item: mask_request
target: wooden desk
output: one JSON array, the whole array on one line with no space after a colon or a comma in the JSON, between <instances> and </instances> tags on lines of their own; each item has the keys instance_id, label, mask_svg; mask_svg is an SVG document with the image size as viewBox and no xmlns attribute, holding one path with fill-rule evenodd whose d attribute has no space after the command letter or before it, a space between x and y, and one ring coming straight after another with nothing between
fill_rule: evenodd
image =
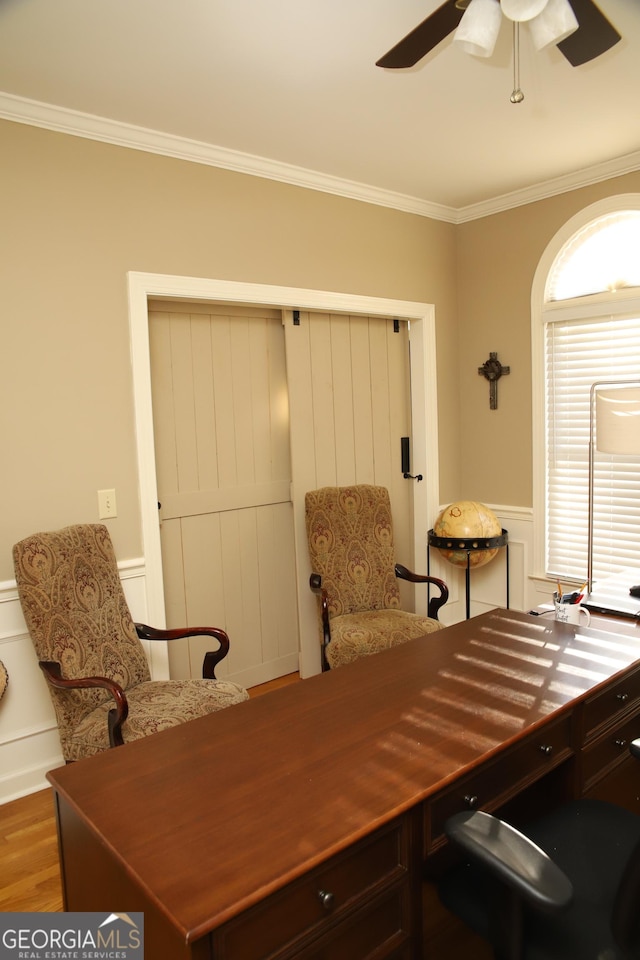
<instances>
[{"instance_id":1,"label":"wooden desk","mask_svg":"<svg viewBox=\"0 0 640 960\"><path fill-rule=\"evenodd\" d=\"M473 796L484 809L495 809L551 770L567 770L568 793L591 791L605 773L624 762L625 750L614 745L620 729L637 734L640 709L640 638L572 626L518 612L497 610L358 662L50 773L57 805L65 910L145 911L146 955L157 960L189 957L212 960L353 960L421 957L422 949L421 887L423 862L442 846L441 827L446 816Z\"/></svg>"}]
</instances>

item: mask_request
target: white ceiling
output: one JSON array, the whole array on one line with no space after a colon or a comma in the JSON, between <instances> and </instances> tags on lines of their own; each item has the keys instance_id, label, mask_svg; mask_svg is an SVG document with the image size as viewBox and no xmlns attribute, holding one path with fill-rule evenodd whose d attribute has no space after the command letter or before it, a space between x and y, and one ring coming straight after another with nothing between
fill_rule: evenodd
<instances>
[{"instance_id":1,"label":"white ceiling","mask_svg":"<svg viewBox=\"0 0 640 960\"><path fill-rule=\"evenodd\" d=\"M388 72L375 66L375 61L439 5L440 0L17 0L0 1L0 116L65 128L65 115L45 112L42 103L126 124L120 142L142 140L137 127L178 138L186 138L185 155L200 155L205 162L260 171L273 176L340 192L423 212L438 204L444 219L497 202L512 206L517 197L544 195L540 183L558 178L556 186L583 182L640 167L640 0L598 0L601 8L624 38L613 48L593 62L574 69L555 47L535 53L523 34L521 56L522 105L508 100L513 86L510 23L504 20L494 57L486 61L466 55L447 39L412 69ZM98 129L89 117L72 117L75 131ZM108 139L117 140L112 123Z\"/></svg>"}]
</instances>

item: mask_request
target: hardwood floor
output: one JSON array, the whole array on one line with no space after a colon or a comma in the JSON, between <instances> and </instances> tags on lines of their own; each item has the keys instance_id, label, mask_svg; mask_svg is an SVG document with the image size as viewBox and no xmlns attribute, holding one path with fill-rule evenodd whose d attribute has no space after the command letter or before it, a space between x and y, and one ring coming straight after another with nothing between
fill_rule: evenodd
<instances>
[{"instance_id":1,"label":"hardwood floor","mask_svg":"<svg viewBox=\"0 0 640 960\"><path fill-rule=\"evenodd\" d=\"M52 792L49 788L0 806L0 860L1 866L0 893L0 911L36 911L53 912L62 910L62 898L58 861L56 827Z\"/></svg>"},{"instance_id":2,"label":"hardwood floor","mask_svg":"<svg viewBox=\"0 0 640 960\"><path fill-rule=\"evenodd\" d=\"M56 828L52 790L48 788L0 806L0 911L39 912L62 912L62 894L59 871ZM490 960L491 955L485 944L470 936L448 914L445 918L432 886L425 885L424 907L430 941L426 956L438 960L446 956L448 960ZM250 696L259 696L299 680L298 674L292 674L250 689Z\"/></svg>"},{"instance_id":3,"label":"hardwood floor","mask_svg":"<svg viewBox=\"0 0 640 960\"><path fill-rule=\"evenodd\" d=\"M248 689L251 697L253 697L261 695L299 681L300 678L298 673L292 673L254 687Z\"/></svg>"}]
</instances>

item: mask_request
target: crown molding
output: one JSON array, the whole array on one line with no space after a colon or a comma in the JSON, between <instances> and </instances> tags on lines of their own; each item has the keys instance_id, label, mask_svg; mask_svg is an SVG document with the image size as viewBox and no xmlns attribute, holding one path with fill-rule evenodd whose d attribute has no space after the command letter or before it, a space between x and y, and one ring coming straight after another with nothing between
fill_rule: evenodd
<instances>
[{"instance_id":1,"label":"crown molding","mask_svg":"<svg viewBox=\"0 0 640 960\"><path fill-rule=\"evenodd\" d=\"M429 218L456 222L456 209L420 199L261 157L104 118L0 92L0 118L43 128L75 136L221 168L391 208Z\"/></svg>"},{"instance_id":2,"label":"crown molding","mask_svg":"<svg viewBox=\"0 0 640 960\"><path fill-rule=\"evenodd\" d=\"M600 163L560 177L550 179L538 184L493 198L489 200L457 209L455 222L460 223L481 218L513 208L548 198L556 195L640 170L640 150L630 154Z\"/></svg>"},{"instance_id":3,"label":"crown molding","mask_svg":"<svg viewBox=\"0 0 640 960\"><path fill-rule=\"evenodd\" d=\"M456 224L484 217L640 169L640 151L478 203L456 208L257 156L57 106L0 92L0 118L71 135L224 169L382 206L428 218Z\"/></svg>"}]
</instances>

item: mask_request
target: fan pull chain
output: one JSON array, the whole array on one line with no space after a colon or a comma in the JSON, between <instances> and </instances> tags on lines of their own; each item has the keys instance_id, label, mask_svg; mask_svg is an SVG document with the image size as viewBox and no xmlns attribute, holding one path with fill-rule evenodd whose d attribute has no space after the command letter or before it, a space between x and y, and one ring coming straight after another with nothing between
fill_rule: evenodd
<instances>
[{"instance_id":1,"label":"fan pull chain","mask_svg":"<svg viewBox=\"0 0 640 960\"><path fill-rule=\"evenodd\" d=\"M520 38L519 27L520 25L518 21L513 21L513 36L514 58L514 88L510 98L511 103L515 104L520 103L524 100L524 94L520 87Z\"/></svg>"}]
</instances>

